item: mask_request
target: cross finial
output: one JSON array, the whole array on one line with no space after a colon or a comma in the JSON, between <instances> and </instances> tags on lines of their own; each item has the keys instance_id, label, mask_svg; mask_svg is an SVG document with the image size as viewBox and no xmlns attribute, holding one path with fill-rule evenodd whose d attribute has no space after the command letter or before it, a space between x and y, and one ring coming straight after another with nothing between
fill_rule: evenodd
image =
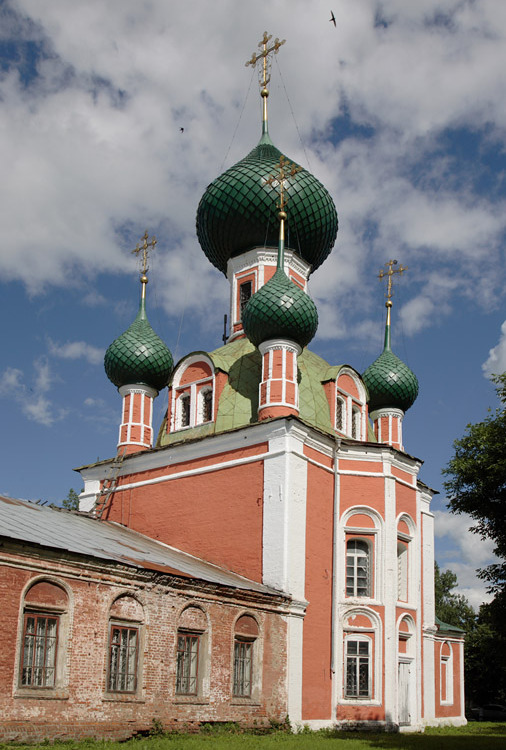
<instances>
[{"instance_id":1,"label":"cross finial","mask_svg":"<svg viewBox=\"0 0 506 750\"><path fill-rule=\"evenodd\" d=\"M381 269L379 272L378 277L381 281L385 277L387 277L387 291L384 293L387 299L386 306L391 308L392 304L391 299L393 295L393 277L395 273L401 274L409 268L401 265L397 268L393 268L398 264L398 260L391 260L384 264L388 267L388 270Z\"/></svg>"},{"instance_id":2,"label":"cross finial","mask_svg":"<svg viewBox=\"0 0 506 750\"><path fill-rule=\"evenodd\" d=\"M264 184L267 184L274 188L279 187L280 200L277 206L283 213L286 205L285 188L285 183L289 177L292 177L303 168L286 159L285 155L281 155L280 157L278 166L275 173L274 173L264 180Z\"/></svg>"},{"instance_id":3,"label":"cross finial","mask_svg":"<svg viewBox=\"0 0 506 750\"><path fill-rule=\"evenodd\" d=\"M263 131L267 133L267 99L269 92L267 87L270 81L270 66L272 61L271 56L278 53L279 49L286 41L284 39L280 41L277 37L271 45L268 44L273 37L265 31L262 40L257 44L262 50L258 53L254 52L250 60L245 63L245 66L249 66L256 67L257 62L262 60L262 65L259 71L259 84L261 88L261 94L263 101Z\"/></svg>"},{"instance_id":4,"label":"cross finial","mask_svg":"<svg viewBox=\"0 0 506 750\"><path fill-rule=\"evenodd\" d=\"M156 237L154 235L148 243L148 232L147 228L141 240L141 243L137 243L136 248L131 252L138 257L140 253L142 253L141 260L141 275L140 279L142 286L142 296L145 297L145 287L148 282L147 272L149 271L148 260L150 250L153 251L157 243Z\"/></svg>"},{"instance_id":5,"label":"cross finial","mask_svg":"<svg viewBox=\"0 0 506 750\"><path fill-rule=\"evenodd\" d=\"M255 67L258 60L263 60L262 67L260 73L260 84L264 89L270 81L269 69L269 65L271 61L269 57L271 53L276 54L281 46L287 41L284 40L275 39L271 46L268 46L269 41L272 39L272 35L270 35L265 31L262 39L257 46L263 49L260 53L254 52L250 60L245 63L245 66L250 66Z\"/></svg>"}]
</instances>

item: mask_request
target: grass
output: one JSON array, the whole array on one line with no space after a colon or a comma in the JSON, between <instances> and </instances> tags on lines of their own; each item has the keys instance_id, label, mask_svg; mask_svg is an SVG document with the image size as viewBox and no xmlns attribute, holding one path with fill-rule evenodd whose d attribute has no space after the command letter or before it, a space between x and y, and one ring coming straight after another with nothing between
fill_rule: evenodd
<instances>
[{"instance_id":1,"label":"grass","mask_svg":"<svg viewBox=\"0 0 506 750\"><path fill-rule=\"evenodd\" d=\"M506 723L473 722L464 727L428 728L424 734L406 734L351 732L337 732L330 730L292 734L277 732L261 736L242 732L233 725L229 727L196 734L171 734L138 738L125 742L87 741L77 742L71 741L50 743L46 742L36 745L0 745L8 750L34 750L50 746L52 750L236 750L272 750L386 750L390 748L401 750L504 750L506 746Z\"/></svg>"}]
</instances>

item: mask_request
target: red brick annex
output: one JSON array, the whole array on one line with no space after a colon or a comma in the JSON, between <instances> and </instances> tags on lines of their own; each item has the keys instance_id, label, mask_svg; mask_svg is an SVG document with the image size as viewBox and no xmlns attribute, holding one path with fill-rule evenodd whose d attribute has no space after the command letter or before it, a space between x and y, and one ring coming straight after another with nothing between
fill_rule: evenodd
<instances>
[{"instance_id":1,"label":"red brick annex","mask_svg":"<svg viewBox=\"0 0 506 750\"><path fill-rule=\"evenodd\" d=\"M268 80L262 81L263 120L260 142L246 157L209 184L197 209L197 238L206 256L230 281L229 337L219 350L190 352L174 365L170 351L152 329L146 315L147 257L151 246L146 233L139 248L142 264L140 311L131 326L110 345L105 357L106 372L122 398L117 454L110 459L79 468L84 484L78 513L0 497L0 585L5 624L0 661L0 740L89 737L126 738L159 722L167 729L193 727L203 722L269 723L289 718L293 726L366 726L415 731L432 724L464 724L463 633L434 618L434 531L430 489L418 478L422 462L404 450L403 417L418 395L418 379L391 349L391 282L399 268L394 260L386 264L387 304L384 349L362 375L349 364L329 364L307 348L317 331L318 315L307 289L309 275L327 259L337 236L337 214L331 195L311 173L286 159L270 139L267 120ZM168 386L167 412L156 439L152 419L153 401ZM259 61L277 48L265 35Z\"/></svg>"}]
</instances>

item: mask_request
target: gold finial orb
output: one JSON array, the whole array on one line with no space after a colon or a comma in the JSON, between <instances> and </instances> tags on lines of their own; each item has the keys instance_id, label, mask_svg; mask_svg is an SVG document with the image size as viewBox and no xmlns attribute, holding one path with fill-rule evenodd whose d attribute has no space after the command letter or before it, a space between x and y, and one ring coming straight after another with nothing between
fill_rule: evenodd
<instances>
[{"instance_id":1,"label":"gold finial orb","mask_svg":"<svg viewBox=\"0 0 506 750\"><path fill-rule=\"evenodd\" d=\"M267 88L265 86L261 91L261 97L263 97L264 98L269 96L269 92Z\"/></svg>"},{"instance_id":2,"label":"gold finial orb","mask_svg":"<svg viewBox=\"0 0 506 750\"><path fill-rule=\"evenodd\" d=\"M278 214L278 218L281 220L286 220L287 218L287 214L284 210L280 210Z\"/></svg>"},{"instance_id":3,"label":"gold finial orb","mask_svg":"<svg viewBox=\"0 0 506 750\"><path fill-rule=\"evenodd\" d=\"M148 278L146 274L142 274L140 278L141 283L143 284L147 284L148 282Z\"/></svg>"},{"instance_id":4,"label":"gold finial orb","mask_svg":"<svg viewBox=\"0 0 506 750\"><path fill-rule=\"evenodd\" d=\"M385 306L388 307L392 307L393 305L392 301L389 299L385 302Z\"/></svg>"}]
</instances>

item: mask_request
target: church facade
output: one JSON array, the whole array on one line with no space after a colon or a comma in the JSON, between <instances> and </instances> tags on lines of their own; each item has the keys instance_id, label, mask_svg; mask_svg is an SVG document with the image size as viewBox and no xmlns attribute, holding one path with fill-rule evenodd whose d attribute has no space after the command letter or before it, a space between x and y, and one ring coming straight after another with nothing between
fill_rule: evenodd
<instances>
[{"instance_id":1,"label":"church facade","mask_svg":"<svg viewBox=\"0 0 506 750\"><path fill-rule=\"evenodd\" d=\"M104 367L123 400L116 457L79 468L84 484L78 516L70 516L70 524L88 524L92 538L104 529L133 554L120 554L103 540L91 549L53 542L47 555L38 547L35 532L14 534L11 553L17 561L30 550L31 562L13 577L12 657L6 665L6 709L12 723L57 716L56 725L86 725L71 696L75 670L80 669L82 701L94 714L94 734L119 737L118 726L128 720L128 732L145 730L151 717L168 727L211 721L284 721L312 727L362 725L413 730L440 723L464 724L463 633L436 620L434 605L434 520L430 510L432 491L418 478L422 462L404 450L403 419L419 392L415 375L391 350L391 282L396 269L393 260L387 266L388 290L384 350L362 375L349 364L330 364L307 348L317 330L318 315L307 289L309 275L325 261L335 242L338 216L331 196L313 175L287 160L270 140L267 118L268 79L264 67L261 91L264 108L261 141L247 156L216 179L205 191L197 211L197 236L205 255L230 281L229 339L212 352L190 352L174 366L170 351L152 330L146 312L148 236L143 237L142 296L137 320L107 350ZM155 440L152 419L152 400L168 385L167 413ZM79 623L83 617L93 626L100 659L90 647L86 656ZM266 35L255 61L263 63L276 48ZM95 592L96 611L82 590L85 579Z\"/></svg>"}]
</instances>

